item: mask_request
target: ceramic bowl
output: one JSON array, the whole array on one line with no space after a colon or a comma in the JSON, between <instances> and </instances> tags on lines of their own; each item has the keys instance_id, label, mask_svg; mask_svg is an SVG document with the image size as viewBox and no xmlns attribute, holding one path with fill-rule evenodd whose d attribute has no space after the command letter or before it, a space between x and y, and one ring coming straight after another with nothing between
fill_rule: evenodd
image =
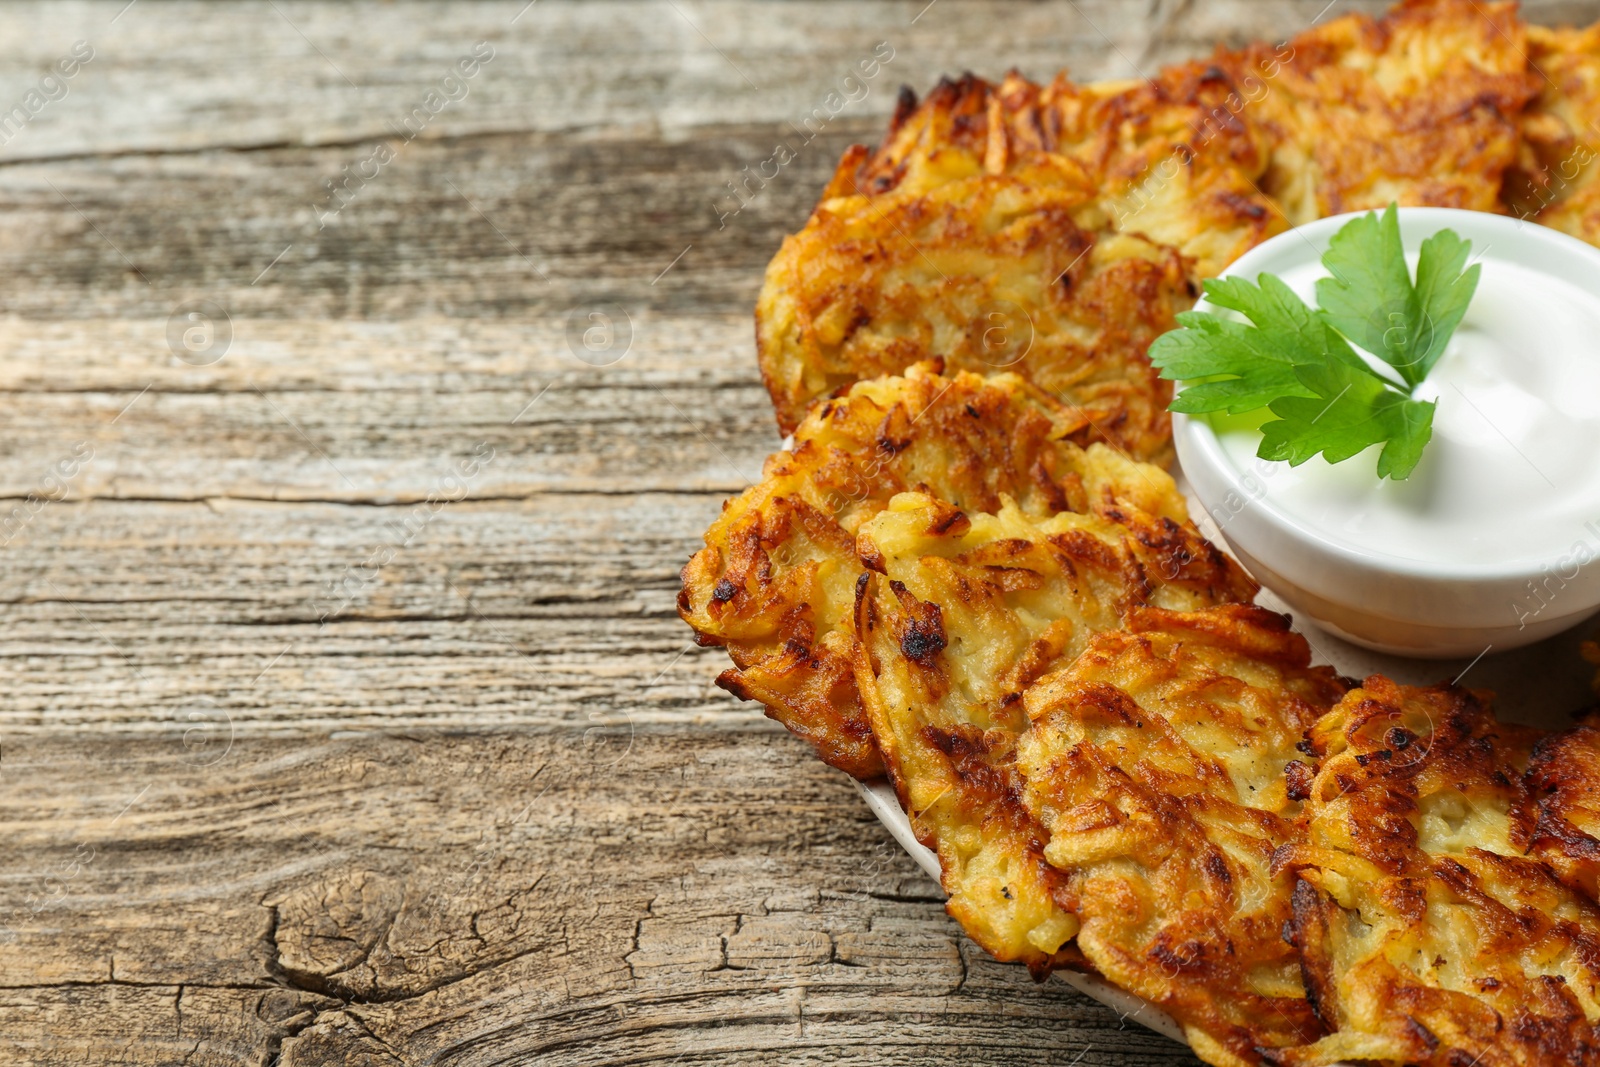
<instances>
[{"instance_id":1,"label":"ceramic bowl","mask_svg":"<svg viewBox=\"0 0 1600 1067\"><path fill-rule=\"evenodd\" d=\"M1562 547L1530 556L1508 549L1503 558L1452 563L1447 545L1432 559L1373 550L1332 529L1318 528L1274 499L1273 477L1287 466L1260 460L1245 465L1225 447L1208 417L1175 415L1174 435L1182 473L1230 548L1253 576L1298 611L1356 644L1381 651L1421 657L1466 656L1528 644L1572 626L1600 609L1600 564L1584 565L1600 556L1600 510L1570 531L1550 531ZM1449 209L1399 209L1404 245L1413 255L1423 239L1446 227L1472 241L1475 255L1489 255L1567 282L1600 299L1600 251L1554 230L1510 217ZM1260 273L1282 274L1315 266L1334 234L1354 215L1326 218L1272 238L1240 258L1226 273L1254 280ZM1537 306L1525 309L1533 344L1542 318L1554 309ZM1370 451L1346 462L1374 465ZM1595 440L1588 464L1600 461L1600 440ZM1600 365L1600 336L1591 357ZM1505 520L1504 509L1486 519ZM1476 300L1464 323L1472 324Z\"/></svg>"}]
</instances>

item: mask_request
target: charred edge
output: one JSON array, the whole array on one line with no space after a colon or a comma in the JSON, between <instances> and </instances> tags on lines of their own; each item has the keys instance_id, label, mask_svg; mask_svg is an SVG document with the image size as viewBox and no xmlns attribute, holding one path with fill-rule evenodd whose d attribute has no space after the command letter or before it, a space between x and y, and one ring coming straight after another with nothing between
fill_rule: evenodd
<instances>
[{"instance_id":1,"label":"charred edge","mask_svg":"<svg viewBox=\"0 0 1600 1067\"><path fill-rule=\"evenodd\" d=\"M938 656L947 646L947 638L942 623L942 611L937 604L920 601L908 591L903 583L891 580L890 587L906 613L905 629L901 636L900 647L905 657L927 670L936 666Z\"/></svg>"},{"instance_id":2,"label":"charred edge","mask_svg":"<svg viewBox=\"0 0 1600 1067\"><path fill-rule=\"evenodd\" d=\"M1290 800L1303 801L1310 799L1314 775L1310 768L1299 760L1290 760L1285 767L1286 793Z\"/></svg>"},{"instance_id":3,"label":"charred edge","mask_svg":"<svg viewBox=\"0 0 1600 1067\"><path fill-rule=\"evenodd\" d=\"M1325 1027L1332 1028L1337 1024L1325 1014L1320 981L1309 952L1312 940L1319 937L1324 918L1320 893L1308 882L1297 879L1291 901L1292 917L1286 925L1285 941L1299 952L1301 960L1302 981L1309 1006Z\"/></svg>"},{"instance_id":4,"label":"charred edge","mask_svg":"<svg viewBox=\"0 0 1600 1067\"><path fill-rule=\"evenodd\" d=\"M1565 855L1573 859L1600 864L1600 841L1579 829L1553 809L1552 801L1546 800L1539 803L1535 826L1531 838L1532 847L1554 846Z\"/></svg>"},{"instance_id":5,"label":"charred edge","mask_svg":"<svg viewBox=\"0 0 1600 1067\"><path fill-rule=\"evenodd\" d=\"M741 674L738 670L731 668L720 673L715 680L715 684L740 700L747 701L756 699L743 682Z\"/></svg>"},{"instance_id":6,"label":"charred edge","mask_svg":"<svg viewBox=\"0 0 1600 1067\"><path fill-rule=\"evenodd\" d=\"M1404 1021L1404 1029L1407 1034L1426 1049L1430 1054L1436 1051L1439 1045L1439 1038L1429 1029L1412 1016L1406 1015Z\"/></svg>"},{"instance_id":7,"label":"charred edge","mask_svg":"<svg viewBox=\"0 0 1600 1067\"><path fill-rule=\"evenodd\" d=\"M931 626L923 620L913 618L908 621L907 629L901 640L901 650L907 657L925 668L934 667L936 657L947 645L946 639L936 618Z\"/></svg>"},{"instance_id":8,"label":"charred edge","mask_svg":"<svg viewBox=\"0 0 1600 1067\"><path fill-rule=\"evenodd\" d=\"M960 536L968 532L971 527L971 522L967 515L959 509L951 508L941 510L927 530L932 536L943 536L947 535Z\"/></svg>"},{"instance_id":9,"label":"charred edge","mask_svg":"<svg viewBox=\"0 0 1600 1067\"><path fill-rule=\"evenodd\" d=\"M871 592L872 572L864 572L859 575L856 583L853 616L858 647L866 653L871 671L876 675L880 669L876 655L872 652L870 636L875 630L877 621L874 602Z\"/></svg>"},{"instance_id":10,"label":"charred edge","mask_svg":"<svg viewBox=\"0 0 1600 1067\"><path fill-rule=\"evenodd\" d=\"M943 728L931 725L924 725L921 731L923 738L946 757L959 764L986 753L987 749L981 736L977 734L975 728L967 728L973 731L972 736L958 728Z\"/></svg>"},{"instance_id":11,"label":"charred edge","mask_svg":"<svg viewBox=\"0 0 1600 1067\"><path fill-rule=\"evenodd\" d=\"M1231 887L1234 882L1225 860L1220 853L1214 851L1208 853L1204 861L1205 870L1212 878L1223 885Z\"/></svg>"},{"instance_id":12,"label":"charred edge","mask_svg":"<svg viewBox=\"0 0 1600 1067\"><path fill-rule=\"evenodd\" d=\"M918 95L910 85L902 84L899 90L894 111L889 124L889 137L898 132L916 111L919 103Z\"/></svg>"},{"instance_id":13,"label":"charred edge","mask_svg":"<svg viewBox=\"0 0 1600 1067\"><path fill-rule=\"evenodd\" d=\"M1231 191L1226 190L1218 193L1217 198L1230 212L1249 219L1254 222L1260 222L1268 217L1268 211L1264 206L1248 196Z\"/></svg>"}]
</instances>

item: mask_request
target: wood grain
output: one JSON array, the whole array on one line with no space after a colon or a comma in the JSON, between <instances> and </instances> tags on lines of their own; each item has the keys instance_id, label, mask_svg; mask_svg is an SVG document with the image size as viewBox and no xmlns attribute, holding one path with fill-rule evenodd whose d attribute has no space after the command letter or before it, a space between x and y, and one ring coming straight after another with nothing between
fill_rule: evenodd
<instances>
[{"instance_id":1,"label":"wood grain","mask_svg":"<svg viewBox=\"0 0 1600 1067\"><path fill-rule=\"evenodd\" d=\"M989 962L944 916L939 892L862 807L851 785L774 727L690 731L653 727L239 740L219 751L177 737L128 740L88 756L77 738L32 738L7 746L1 814L7 877L0 884L0 1055L42 1063L103 1062L123 1052L139 1062L281 1063L594 1063L739 1061L929 1063L987 1048L997 1062L1174 1064L1176 1047L1053 983L1039 987L1022 970Z\"/></svg>"},{"instance_id":2,"label":"wood grain","mask_svg":"<svg viewBox=\"0 0 1600 1067\"><path fill-rule=\"evenodd\" d=\"M1230 40L1295 33L1323 11L1325 0L1212 3L732 2L257 3L108 3L8 5L0 22L0 118L81 39L95 55L21 126L0 137L0 679L0 1062L56 1064L972 1063L1193 1064L1188 1052L1068 990L985 959L943 913L939 892L871 818L852 786L748 706L712 687L722 655L694 647L673 609L677 572L725 497L749 483L778 441L753 362L750 312L766 260L804 217L845 145L877 138L901 82L921 90L962 69L1121 78ZM727 187L797 129L880 40L895 58L746 205ZM495 53L413 139L395 129L478 41ZM1593 20L1600 4L1534 2L1534 18ZM382 147L393 156L370 179L328 190ZM202 301L213 332L183 337Z\"/></svg>"},{"instance_id":3,"label":"wood grain","mask_svg":"<svg viewBox=\"0 0 1600 1067\"><path fill-rule=\"evenodd\" d=\"M667 133L717 123L778 123L808 114L879 40L897 49L883 81L852 113L886 116L900 82L924 89L943 75L969 70L995 77L1013 66L1039 78L1065 67L1082 79L1133 77L1133 70L1208 51L1217 39L1291 33L1310 22L1326 0L1254 0L1245 4L1209 5L1160 0L1131 9L1116 0L1079 0L1073 4L987 3L976 0L909 0L866 4L840 0L748 5L731 0L556 2L319 4L280 0L231 6L229 18L217 18L201 3L149 5L116 17L123 3L87 4L64 10L47 2L15 6L6 20L14 31L0 47L0 100L19 99L76 40L87 40L97 55L0 153L0 160L352 143L385 136L477 41L488 41L496 50L468 90L425 127L426 139L509 131L649 130ZM1344 7L1377 10L1382 4L1344 1ZM1535 1L1533 11L1559 6Z\"/></svg>"}]
</instances>

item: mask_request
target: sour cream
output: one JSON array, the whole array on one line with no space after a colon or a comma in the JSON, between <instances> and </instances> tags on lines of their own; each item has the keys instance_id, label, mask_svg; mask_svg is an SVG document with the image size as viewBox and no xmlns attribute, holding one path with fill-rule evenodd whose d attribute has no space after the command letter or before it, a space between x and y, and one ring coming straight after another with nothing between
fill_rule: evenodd
<instances>
[{"instance_id":1,"label":"sour cream","mask_svg":"<svg viewBox=\"0 0 1600 1067\"><path fill-rule=\"evenodd\" d=\"M1454 209L1400 208L1399 223L1405 246L1415 252L1426 238L1447 227L1471 242L1483 275L1466 317L1424 383L1420 395L1437 402L1432 437L1411 477L1400 483L1376 477L1377 446L1334 466L1317 457L1297 468L1256 459L1260 425L1270 413L1235 419L1174 416L1174 437L1181 467L1198 508L1246 568L1302 618L1368 648L1406 655L1471 658L1533 643L1577 624L1600 609L1600 250L1543 226L1503 216ZM1318 259L1350 215L1316 221L1270 239L1243 256L1229 271L1249 279L1272 272L1310 302L1316 280L1327 273Z\"/></svg>"},{"instance_id":2,"label":"sour cream","mask_svg":"<svg viewBox=\"0 0 1600 1067\"><path fill-rule=\"evenodd\" d=\"M1466 316L1415 397L1436 402L1432 437L1411 477L1401 482L1376 477L1377 445L1342 463L1330 464L1318 455L1298 467L1258 459L1259 425L1272 415L1209 418L1225 456L1255 501L1281 511L1333 541L1362 552L1436 564L1511 565L1570 556L1585 544L1600 558L1600 298L1591 279L1586 288L1532 267L1496 257L1493 248L1473 248L1483 274ZM1315 282L1329 271L1315 260L1281 272L1282 281L1315 307Z\"/></svg>"}]
</instances>

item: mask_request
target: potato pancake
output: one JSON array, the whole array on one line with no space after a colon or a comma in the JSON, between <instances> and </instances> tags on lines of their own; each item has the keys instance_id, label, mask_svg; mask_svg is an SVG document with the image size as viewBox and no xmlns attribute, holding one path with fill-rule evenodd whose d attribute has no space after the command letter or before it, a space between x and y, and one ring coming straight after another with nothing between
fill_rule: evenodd
<instances>
[{"instance_id":1,"label":"potato pancake","mask_svg":"<svg viewBox=\"0 0 1600 1067\"><path fill-rule=\"evenodd\" d=\"M1585 30L1528 27L1529 61L1541 90L1522 116L1523 149L1521 166L1508 176L1503 198L1510 212L1560 230L1593 244L1600 245L1600 98L1600 27L1599 23Z\"/></svg>"},{"instance_id":2,"label":"potato pancake","mask_svg":"<svg viewBox=\"0 0 1600 1067\"><path fill-rule=\"evenodd\" d=\"M1043 87L1012 72L997 86L970 75L940 83L920 107L907 89L884 142L873 152L858 148L847 154L824 196L924 193L950 179L977 173L1027 173L1065 158L1080 167L1097 202L1081 218L1094 228L1137 233L1182 251L1197 277L1211 277L1246 250L1285 227L1280 214L1255 185L1269 159L1265 136L1239 119L1249 100L1227 71L1217 64L1193 62L1164 67L1154 79L1077 85L1061 73ZM1240 70L1249 85L1276 71L1275 56Z\"/></svg>"},{"instance_id":3,"label":"potato pancake","mask_svg":"<svg viewBox=\"0 0 1600 1067\"><path fill-rule=\"evenodd\" d=\"M1074 660L1103 631L1126 625L1130 614L1149 604L1185 610L1250 598L1256 589L1242 571L1189 528L1121 504L1088 514L1062 513L1041 520L1008 503L995 514L963 513L924 494L904 494L862 528L857 543L872 572L862 577L857 604L858 686L888 772L921 840L940 855L949 910L979 944L1000 959L1025 962L1037 972L1077 961L1068 943L1077 923L1056 899L1065 881L1041 856L1047 836L1020 806L1011 748L1027 724L1022 694L1040 674Z\"/></svg>"},{"instance_id":4,"label":"potato pancake","mask_svg":"<svg viewBox=\"0 0 1600 1067\"><path fill-rule=\"evenodd\" d=\"M769 267L757 314L762 371L783 428L792 428L815 399L856 381L901 372L910 364L938 355L951 370L1017 373L1081 412L1080 444L1103 439L1139 459L1170 459L1169 383L1162 381L1144 356L1152 340L1176 325L1175 315L1194 301L1178 252L1136 236L1098 236L1073 221L1089 190L1069 161L1036 170L1074 174L1068 184L1007 175L971 177L916 196L851 197L827 202L799 236L789 238Z\"/></svg>"},{"instance_id":5,"label":"potato pancake","mask_svg":"<svg viewBox=\"0 0 1600 1067\"><path fill-rule=\"evenodd\" d=\"M1542 738L1534 748L1527 779L1536 807L1531 853L1544 861L1563 882L1600 902L1600 716L1593 716L1575 727Z\"/></svg>"},{"instance_id":6,"label":"potato pancake","mask_svg":"<svg viewBox=\"0 0 1600 1067\"><path fill-rule=\"evenodd\" d=\"M1245 111L1244 120L1265 130L1271 143L1271 159L1261 184L1295 225L1343 212L1382 208L1391 203L1496 211L1503 174L1519 157L1519 112L1537 90L1537 78L1528 71L1526 31L1512 2L1480 3L1475 0L1410 0L1377 20L1356 14L1337 18L1291 39L1288 57L1263 44L1219 55L1219 62L1241 79L1273 59L1280 60L1264 91Z\"/></svg>"},{"instance_id":7,"label":"potato pancake","mask_svg":"<svg viewBox=\"0 0 1600 1067\"><path fill-rule=\"evenodd\" d=\"M857 695L852 668L854 583L863 568L856 554L856 533L898 493L917 489L957 508L993 513L1008 499L1024 514L1040 517L1126 505L1130 514L1152 515L1157 524L1143 529L1153 564L1178 576L1221 568L1233 596L1249 599L1256 587L1192 531L1181 496L1164 470L1128 460L1101 444L1084 450L1065 438L1082 428L1082 413L1067 409L1015 376L942 375L918 365L903 376L858 383L845 396L819 404L796 432L793 450L769 457L762 482L729 502L705 536L706 546L685 565L678 607L703 644L726 646L736 666L717 681L736 695L764 703L773 717L816 746L823 760L862 779L881 775L883 770Z\"/></svg>"},{"instance_id":8,"label":"potato pancake","mask_svg":"<svg viewBox=\"0 0 1600 1067\"><path fill-rule=\"evenodd\" d=\"M1276 868L1298 873L1292 937L1303 957L1305 985L1332 1035L1302 1048L1275 1052L1276 1063L1299 1067L1357 1061L1430 1067L1527 1067L1600 1062L1600 907L1561 883L1542 863L1528 856L1528 799L1522 775L1538 732L1497 722L1475 694L1455 687L1409 688L1375 676L1349 694L1310 734L1321 761L1305 802L1305 838L1279 853Z\"/></svg>"},{"instance_id":9,"label":"potato pancake","mask_svg":"<svg viewBox=\"0 0 1600 1067\"><path fill-rule=\"evenodd\" d=\"M1039 94L1036 124L1048 132L1047 149L1076 159L1094 175L1109 225L1120 233L1136 233L1179 249L1195 281L1214 276L1249 249L1287 228L1287 220L1257 184L1270 157L1265 133L1240 119L1248 104L1242 89L1219 64L1193 62L1169 66L1147 81L1076 86L1061 75Z\"/></svg>"},{"instance_id":10,"label":"potato pancake","mask_svg":"<svg viewBox=\"0 0 1600 1067\"><path fill-rule=\"evenodd\" d=\"M1143 609L1132 611L1127 631L1101 634L1075 662L1032 687L1024 697L1031 725L1018 742L1017 767L1024 780L1024 807L1047 831L1044 859L1068 879L1055 898L1081 925L1075 943L1088 962L1112 982L1157 1004L1179 1021L1196 1052L1214 1065L1259 1064L1258 1048L1308 1044L1324 1032L1302 989L1299 955L1281 939L1291 915L1292 876L1271 872L1272 853L1293 839L1299 804L1289 767L1308 778L1296 748L1307 729L1341 697L1347 686L1328 668L1310 668L1308 645L1283 616L1255 606L1231 605L1190 612Z\"/></svg>"},{"instance_id":11,"label":"potato pancake","mask_svg":"<svg viewBox=\"0 0 1600 1067\"><path fill-rule=\"evenodd\" d=\"M756 315L759 358L781 429L791 432L812 402L858 379L897 373L918 360L942 356L950 368L984 372L1006 367L1085 413L1089 440L1104 439L1141 460L1170 459L1169 386L1150 369L1145 350L1196 299L1196 278L1211 275L1284 224L1252 182L1267 159L1258 139L1231 115L1232 86L1220 68L1195 64L1170 69L1154 82L1079 88L1063 77L1044 88L1013 74L997 86L971 76L939 85L921 105L905 94L886 139L875 152L858 147L847 153L806 227L786 240L768 268Z\"/></svg>"}]
</instances>

